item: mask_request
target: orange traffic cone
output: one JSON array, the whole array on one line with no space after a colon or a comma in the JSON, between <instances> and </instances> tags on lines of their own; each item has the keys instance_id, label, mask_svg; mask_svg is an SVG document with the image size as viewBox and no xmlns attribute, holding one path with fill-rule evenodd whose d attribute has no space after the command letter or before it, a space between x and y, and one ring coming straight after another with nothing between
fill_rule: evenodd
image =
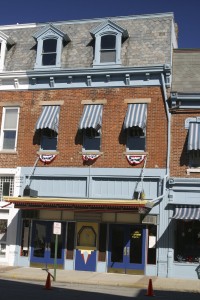
<instances>
[{"instance_id":1,"label":"orange traffic cone","mask_svg":"<svg viewBox=\"0 0 200 300\"><path fill-rule=\"evenodd\" d=\"M153 279L149 279L148 289L147 292L146 296L155 296L153 291L152 280Z\"/></svg>"},{"instance_id":2,"label":"orange traffic cone","mask_svg":"<svg viewBox=\"0 0 200 300\"><path fill-rule=\"evenodd\" d=\"M51 288L51 282L50 273L48 273L45 286L45 289L50 290Z\"/></svg>"}]
</instances>

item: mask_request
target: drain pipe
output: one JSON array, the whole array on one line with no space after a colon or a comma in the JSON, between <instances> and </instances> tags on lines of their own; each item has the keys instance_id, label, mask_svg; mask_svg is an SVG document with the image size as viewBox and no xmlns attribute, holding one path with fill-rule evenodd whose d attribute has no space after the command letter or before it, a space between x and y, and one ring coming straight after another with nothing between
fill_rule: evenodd
<instances>
[{"instance_id":1,"label":"drain pipe","mask_svg":"<svg viewBox=\"0 0 200 300\"><path fill-rule=\"evenodd\" d=\"M164 75L165 74L161 73L161 85L163 93L164 99L165 108L167 117L167 152L166 169L166 173L164 177L163 186L164 187L163 194L149 201L144 207L151 208L161 200L166 194L166 182L169 175L169 171L170 155L171 140L170 140L171 122L171 117L168 108L167 99L167 95L165 83Z\"/></svg>"}]
</instances>

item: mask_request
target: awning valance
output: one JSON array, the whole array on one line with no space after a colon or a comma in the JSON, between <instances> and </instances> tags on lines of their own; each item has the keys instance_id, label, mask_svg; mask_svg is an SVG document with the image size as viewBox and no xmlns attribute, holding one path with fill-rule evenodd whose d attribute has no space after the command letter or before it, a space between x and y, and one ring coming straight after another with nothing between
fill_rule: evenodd
<instances>
[{"instance_id":1,"label":"awning valance","mask_svg":"<svg viewBox=\"0 0 200 300\"><path fill-rule=\"evenodd\" d=\"M200 123L192 123L192 121L189 125L188 143L188 148L189 152L191 150L200 150Z\"/></svg>"},{"instance_id":2,"label":"awning valance","mask_svg":"<svg viewBox=\"0 0 200 300\"><path fill-rule=\"evenodd\" d=\"M102 115L103 105L95 105L91 104L93 105L84 105L84 109L83 112L79 125L79 129L93 128L94 129L98 131L101 128L102 124Z\"/></svg>"},{"instance_id":3,"label":"awning valance","mask_svg":"<svg viewBox=\"0 0 200 300\"><path fill-rule=\"evenodd\" d=\"M200 220L200 206L192 206L186 205L188 206L176 206L174 210L174 214L173 217L174 219L191 220Z\"/></svg>"},{"instance_id":4,"label":"awning valance","mask_svg":"<svg viewBox=\"0 0 200 300\"><path fill-rule=\"evenodd\" d=\"M126 129L130 127L137 126L144 130L146 126L147 110L147 104L145 103L141 103L143 104L128 104L127 112L125 118L123 127Z\"/></svg>"},{"instance_id":5,"label":"awning valance","mask_svg":"<svg viewBox=\"0 0 200 300\"><path fill-rule=\"evenodd\" d=\"M43 129L47 128L52 130L58 133L59 116L60 110L60 106L43 106L43 109L41 114L36 124L35 129Z\"/></svg>"},{"instance_id":6,"label":"awning valance","mask_svg":"<svg viewBox=\"0 0 200 300\"><path fill-rule=\"evenodd\" d=\"M47 198L35 197L37 198L31 197L7 197L9 196L3 198L7 202L14 203L15 208L26 209L51 209L49 208L56 209L68 209L72 210L76 209L85 210L97 210L101 211L101 210L105 211L106 210L133 211L137 210L139 208L144 207L148 200L135 200L113 199L101 199L69 198Z\"/></svg>"}]
</instances>

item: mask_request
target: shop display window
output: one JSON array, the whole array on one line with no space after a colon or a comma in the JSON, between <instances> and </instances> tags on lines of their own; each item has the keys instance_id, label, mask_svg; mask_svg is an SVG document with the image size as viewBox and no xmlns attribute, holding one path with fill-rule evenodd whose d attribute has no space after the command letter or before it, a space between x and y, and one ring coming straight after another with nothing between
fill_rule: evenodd
<instances>
[{"instance_id":1,"label":"shop display window","mask_svg":"<svg viewBox=\"0 0 200 300\"><path fill-rule=\"evenodd\" d=\"M175 245L174 254L174 260L177 262L184 263L199 263L200 261L200 222L195 220L191 221L185 220L177 220L176 223L176 228L174 236Z\"/></svg>"}]
</instances>

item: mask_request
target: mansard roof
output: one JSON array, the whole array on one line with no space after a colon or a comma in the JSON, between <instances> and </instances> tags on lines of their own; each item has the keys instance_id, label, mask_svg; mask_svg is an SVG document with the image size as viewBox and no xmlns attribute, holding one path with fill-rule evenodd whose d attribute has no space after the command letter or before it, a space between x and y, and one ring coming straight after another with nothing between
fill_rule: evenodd
<instances>
[{"instance_id":1,"label":"mansard roof","mask_svg":"<svg viewBox=\"0 0 200 300\"><path fill-rule=\"evenodd\" d=\"M144 67L168 64L171 65L171 40L173 13L167 13L165 14L159 14L138 16L118 17L114 17L109 19L98 19L74 21L62 22L57 22L42 24L20 24L12 26L0 26L0 31L4 34L12 39L15 43L13 47L7 50L4 67L4 71L30 71L34 69L37 48L35 39L51 30L56 34L63 37L66 41L70 36L71 43L64 43L61 58L61 69L79 69L90 68L93 66L94 52L94 39L91 38L91 34L94 35L98 30L102 30L105 26L109 26L116 30L120 31L125 38L128 32L129 38L123 39L121 49L121 67Z\"/></svg>"},{"instance_id":2,"label":"mansard roof","mask_svg":"<svg viewBox=\"0 0 200 300\"><path fill-rule=\"evenodd\" d=\"M172 88L172 92L182 93L195 94L200 94L200 49L178 49L173 51L173 61Z\"/></svg>"}]
</instances>

